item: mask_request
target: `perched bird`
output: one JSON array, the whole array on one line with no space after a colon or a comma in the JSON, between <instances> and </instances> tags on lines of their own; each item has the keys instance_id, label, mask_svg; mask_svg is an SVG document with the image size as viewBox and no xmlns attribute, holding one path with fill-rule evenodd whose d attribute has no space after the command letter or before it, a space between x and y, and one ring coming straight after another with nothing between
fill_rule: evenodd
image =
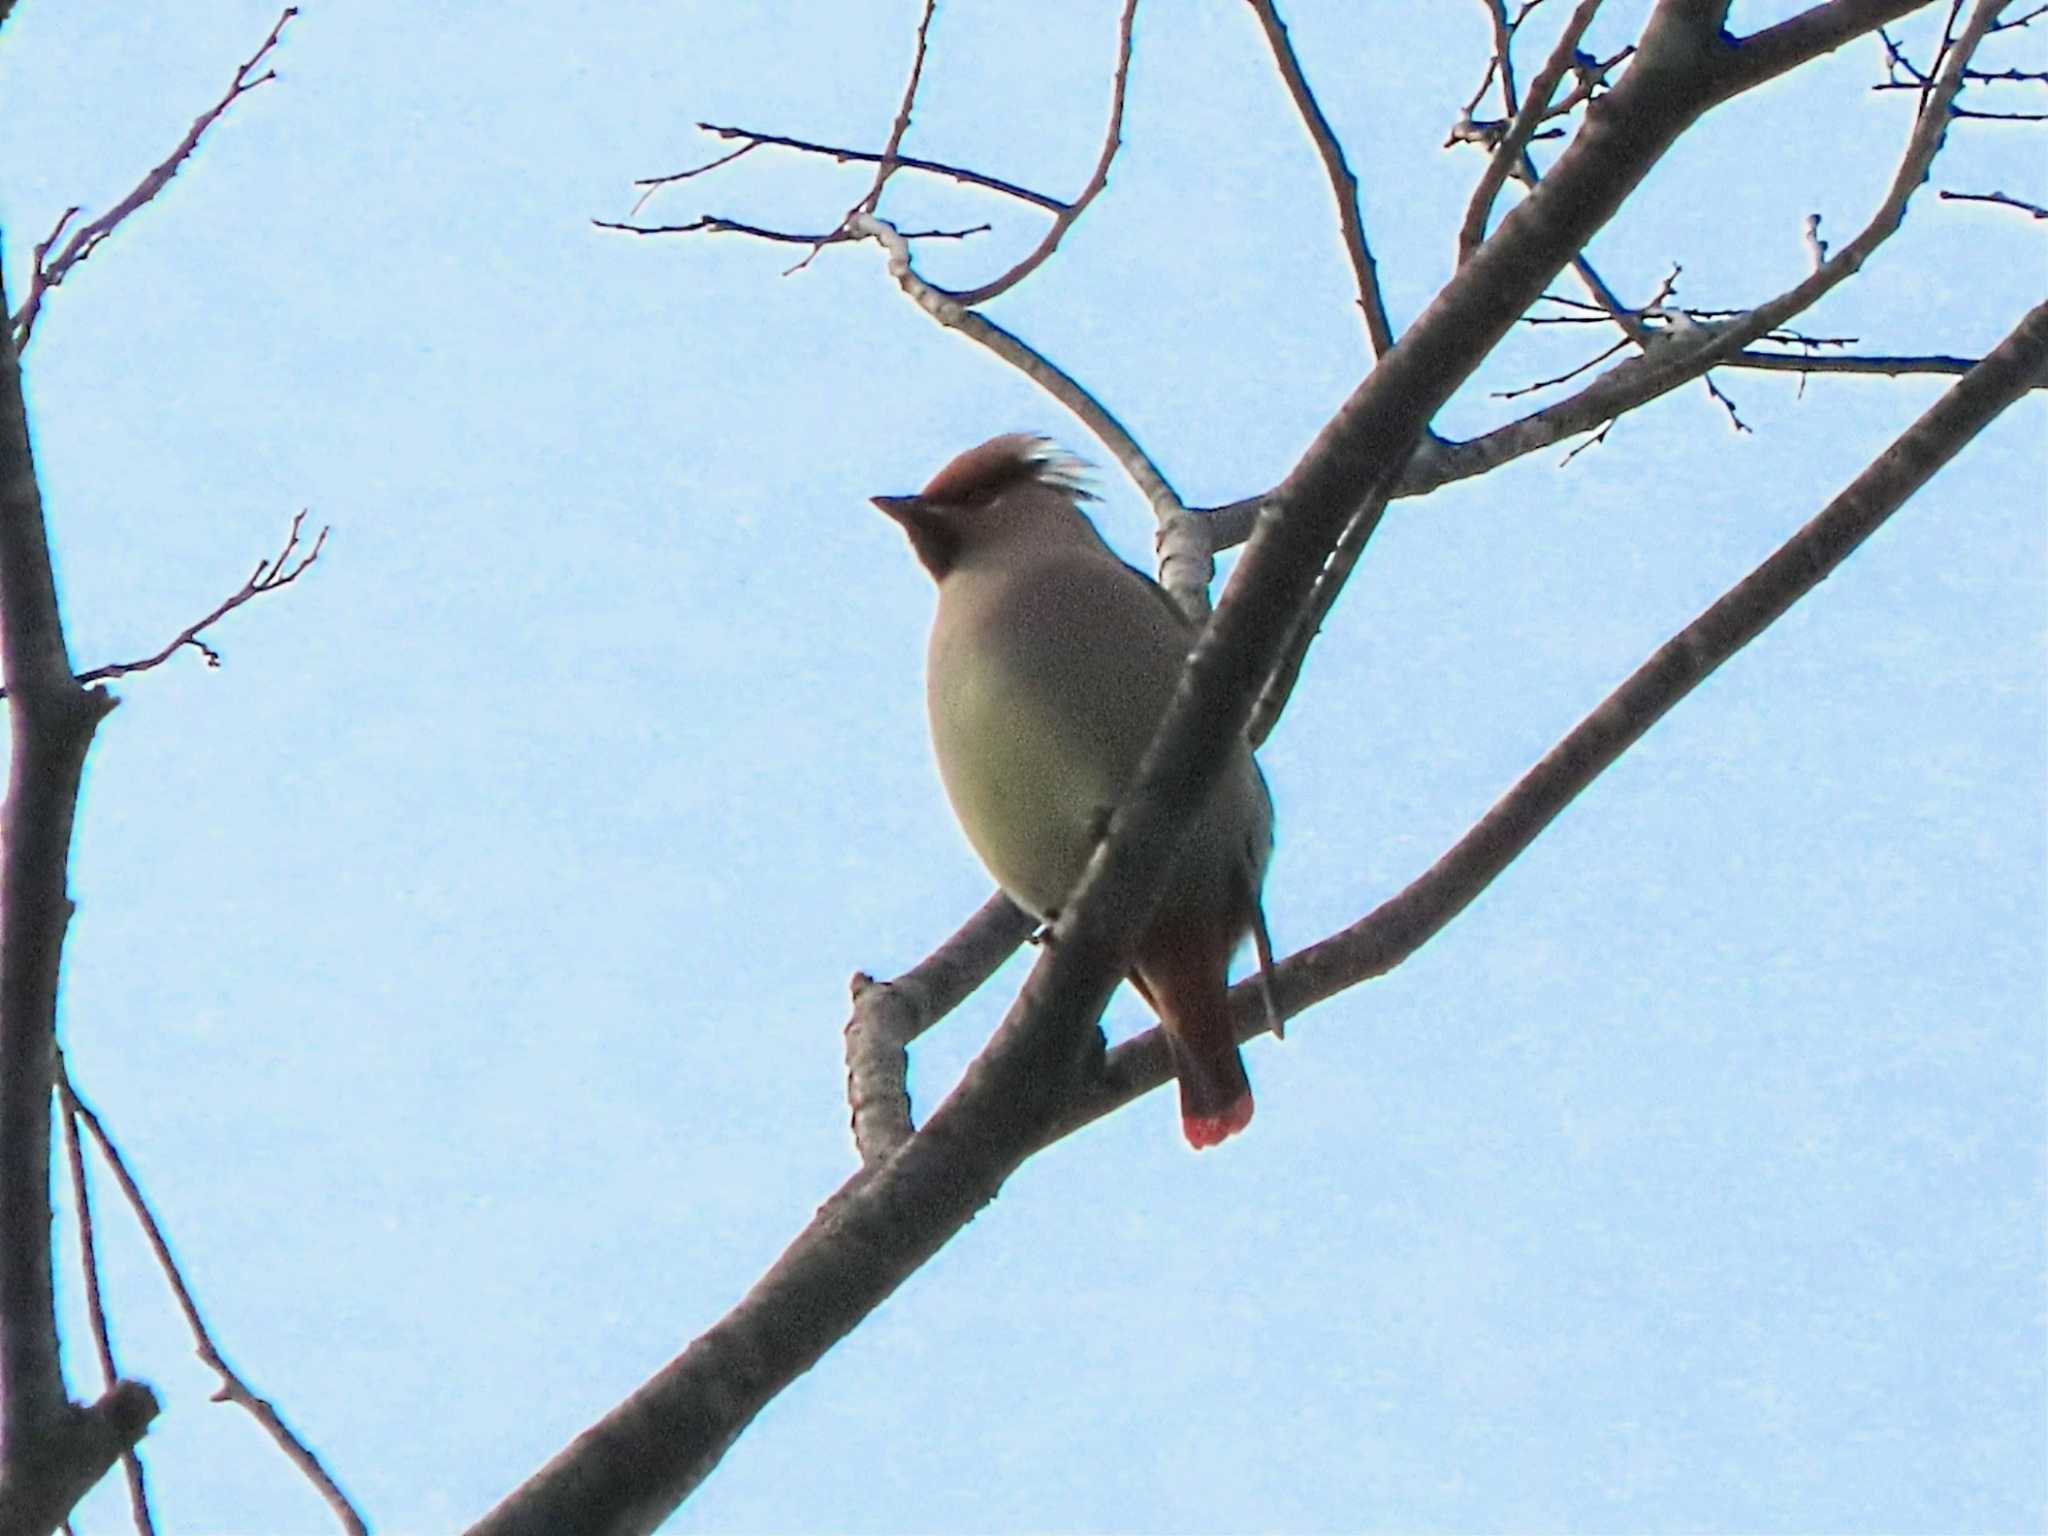
<instances>
[{"instance_id":1,"label":"perched bird","mask_svg":"<svg viewBox=\"0 0 2048 1536\"><path fill-rule=\"evenodd\" d=\"M1168 707L1196 632L1161 588L1115 556L1081 510L1080 466L1040 437L1011 433L957 456L917 495L874 497L874 504L901 525L939 590L928 654L928 709L937 762L949 798L970 843L1008 896L1046 923L1066 901ZM1254 1104L1226 1001L1227 965L1255 925L1264 948L1259 896L1272 844L1270 797L1248 744L1239 741L1198 821L1185 836L1155 915L1134 950L1130 979L1163 1021L1178 1077L1184 1135L1197 1150L1217 1144L1249 1124Z\"/></svg>"}]
</instances>

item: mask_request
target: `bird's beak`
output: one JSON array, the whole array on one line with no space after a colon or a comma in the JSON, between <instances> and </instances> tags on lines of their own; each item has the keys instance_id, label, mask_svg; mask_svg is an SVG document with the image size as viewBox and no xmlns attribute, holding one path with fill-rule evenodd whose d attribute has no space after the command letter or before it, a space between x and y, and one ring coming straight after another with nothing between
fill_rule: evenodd
<instances>
[{"instance_id":1,"label":"bird's beak","mask_svg":"<svg viewBox=\"0 0 2048 1536\"><path fill-rule=\"evenodd\" d=\"M901 525L908 527L921 506L921 498L914 495L893 496L884 495L871 498L872 504Z\"/></svg>"},{"instance_id":2,"label":"bird's beak","mask_svg":"<svg viewBox=\"0 0 2048 1536\"><path fill-rule=\"evenodd\" d=\"M943 580L953 567L959 551L959 532L949 526L947 518L934 510L922 495L872 496L871 503L901 526L920 562L935 580Z\"/></svg>"}]
</instances>

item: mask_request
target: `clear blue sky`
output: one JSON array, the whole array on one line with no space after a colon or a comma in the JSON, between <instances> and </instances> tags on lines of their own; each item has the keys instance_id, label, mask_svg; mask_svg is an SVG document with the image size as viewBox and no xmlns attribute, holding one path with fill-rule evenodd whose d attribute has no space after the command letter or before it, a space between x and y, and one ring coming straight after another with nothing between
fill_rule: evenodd
<instances>
[{"instance_id":1,"label":"clear blue sky","mask_svg":"<svg viewBox=\"0 0 2048 1536\"><path fill-rule=\"evenodd\" d=\"M873 248L834 251L787 280L789 253L728 237L640 242L589 227L631 207L631 181L710 157L698 118L874 146L893 116L918 8L894 5L308 6L276 62L167 191L54 294L26 360L40 466L75 655L86 666L150 651L239 582L302 506L336 532L311 577L220 627L221 672L192 657L124 684L88 771L62 1023L73 1070L144 1176L227 1353L308 1437L383 1532L441 1532L472 1519L726 1310L853 1166L839 1062L847 975L908 967L986 894L928 759L920 678L929 584L868 494L913 488L952 453L1000 430L1040 429L1103 459L1055 405L903 302ZM1686 701L1422 955L1250 1052L1261 1112L1248 1136L1197 1159L1158 1095L1035 1160L982 1218L753 1425L676 1531L2022 1531L2048 1519L2044 1210L2048 869L2043 403L2017 406L1793 615ZM1646 654L1804 521L1940 392L1941 382L1726 376L1749 436L1694 387L1647 409L1561 471L1556 450L1389 515L1265 757L1281 820L1268 906L1283 950L1324 937L1412 879ZM1144 8L1124 148L1109 191L1051 266L991 311L1087 381L1198 504L1253 493L1283 474L1365 365L1324 187L1241 5ZM1907 121L1870 42L1709 121L1593 249L1609 279L1640 300L1680 261L1686 302L1733 307L1796 282L1806 213L1845 239L1880 196ZM250 0L178 9L24 0L0 44L7 283L66 204L105 208L175 141L276 17ZM1439 147L1486 56L1480 6L1298 4L1295 40L1353 154L1397 326L1442 282L1478 158ZM1061 1L1003 15L943 6L910 148L1067 193L1084 180L1100 134L1115 8ZM101 1215L121 1359L166 1401L146 1448L164 1532L329 1530L326 1514L199 1369L143 1251L111 1202ZM2040 296L2048 261L2026 218L1927 198L1863 277L1808 320L1873 350L1981 352ZM866 174L761 153L650 208L821 228L861 194ZM999 230L922 258L939 281L978 280L1036 239L1036 215L943 186L900 184L884 211ZM2046 196L2039 131L1965 124L1935 185ZM1588 356L1591 333L1523 335L1439 423L1463 435L1520 408L1488 397ZM1018 968L918 1045L912 1088L931 1105L1001 1016ZM1104 531L1145 561L1146 512L1105 472ZM112 1484L83 1506L82 1532L127 1528ZM1647 8L1614 0L1594 42L1611 53ZM1106 1020L1114 1037L1148 1022L1127 990ZM1737 4L1744 31L1797 8ZM2000 61L2041 68L2038 37Z\"/></svg>"}]
</instances>

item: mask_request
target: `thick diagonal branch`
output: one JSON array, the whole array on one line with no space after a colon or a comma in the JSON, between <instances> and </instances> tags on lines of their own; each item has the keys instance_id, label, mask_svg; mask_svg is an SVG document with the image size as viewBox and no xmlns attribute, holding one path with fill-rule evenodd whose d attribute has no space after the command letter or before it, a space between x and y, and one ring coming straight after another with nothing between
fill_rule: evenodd
<instances>
[{"instance_id":1,"label":"thick diagonal branch","mask_svg":"<svg viewBox=\"0 0 2048 1536\"><path fill-rule=\"evenodd\" d=\"M1286 959L1277 969L1278 994L1287 1017L1396 967L1452 921L1606 769L1709 676L1821 583L1945 464L2028 389L2048 362L2048 303L2032 310L2012 332L1803 528L1647 660L1535 765L1466 835L1411 884L1356 923ZM1172 1076L1164 1037L1156 1027L1109 1052L1103 1090L1060 1125L1062 1136L1163 1083ZM1252 1039L1267 1028L1264 1005L1250 982L1233 992L1241 1039Z\"/></svg>"}]
</instances>

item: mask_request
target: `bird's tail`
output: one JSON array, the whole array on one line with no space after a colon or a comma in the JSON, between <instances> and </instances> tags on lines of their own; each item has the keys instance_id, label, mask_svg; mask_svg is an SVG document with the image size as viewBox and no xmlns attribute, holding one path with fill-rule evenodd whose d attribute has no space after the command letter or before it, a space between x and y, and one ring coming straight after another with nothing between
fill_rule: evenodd
<instances>
[{"instance_id":1,"label":"bird's tail","mask_svg":"<svg viewBox=\"0 0 2048 1536\"><path fill-rule=\"evenodd\" d=\"M1245 1128L1253 1117L1254 1101L1234 1031L1226 990L1227 945L1159 943L1155 935L1130 978L1158 1014L1167 1033L1179 1085L1183 1132L1190 1145L1198 1150L1213 1146Z\"/></svg>"}]
</instances>

